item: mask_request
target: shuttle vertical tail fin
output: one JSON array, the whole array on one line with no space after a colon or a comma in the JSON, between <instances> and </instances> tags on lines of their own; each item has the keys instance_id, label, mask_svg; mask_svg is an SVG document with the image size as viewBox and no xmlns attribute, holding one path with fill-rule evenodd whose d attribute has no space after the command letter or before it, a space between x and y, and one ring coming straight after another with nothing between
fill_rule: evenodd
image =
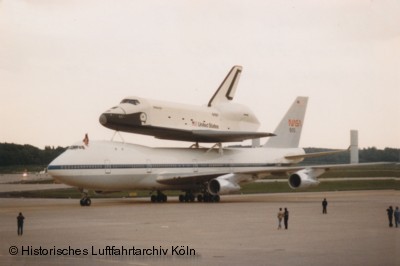
<instances>
[{"instance_id":1,"label":"shuttle vertical tail fin","mask_svg":"<svg viewBox=\"0 0 400 266\"><path fill-rule=\"evenodd\" d=\"M305 115L308 99L308 97L297 97L296 99L279 124L274 133L276 136L269 139L263 147L280 148L294 148L298 147L299 143Z\"/></svg>"},{"instance_id":2,"label":"shuttle vertical tail fin","mask_svg":"<svg viewBox=\"0 0 400 266\"><path fill-rule=\"evenodd\" d=\"M208 104L208 107L210 107L221 102L229 101L233 99L239 79L242 71L242 67L240 66L234 66L230 71L213 96L210 100Z\"/></svg>"}]
</instances>

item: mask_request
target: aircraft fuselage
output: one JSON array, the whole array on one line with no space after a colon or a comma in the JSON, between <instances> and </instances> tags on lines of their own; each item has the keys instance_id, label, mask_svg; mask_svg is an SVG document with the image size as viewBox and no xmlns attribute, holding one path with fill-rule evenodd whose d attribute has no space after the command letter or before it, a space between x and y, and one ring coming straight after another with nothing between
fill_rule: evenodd
<instances>
[{"instance_id":1,"label":"aircraft fuselage","mask_svg":"<svg viewBox=\"0 0 400 266\"><path fill-rule=\"evenodd\" d=\"M154 148L126 143L101 141L103 142L92 142L88 147L82 144L74 145L53 161L48 167L48 171L57 181L76 187L88 189L106 191L135 190L139 189L154 190L198 190L203 188L203 183L213 178L229 173L252 171L257 172L278 166L295 164L302 160L289 160L284 158L285 155L304 153L303 149L299 148L285 149L255 148L228 148L218 149L196 148ZM261 174L253 175L244 175L243 178L261 178L269 174ZM252 180L234 180L238 183ZM204 182L195 177L197 176L204 178ZM190 182L190 178L194 178L196 182Z\"/></svg>"}]
</instances>

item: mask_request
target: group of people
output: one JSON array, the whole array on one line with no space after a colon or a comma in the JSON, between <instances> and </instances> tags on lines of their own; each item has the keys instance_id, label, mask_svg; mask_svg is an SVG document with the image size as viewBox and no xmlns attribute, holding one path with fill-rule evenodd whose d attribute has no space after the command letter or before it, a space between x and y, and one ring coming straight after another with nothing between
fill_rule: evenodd
<instances>
[{"instance_id":1,"label":"group of people","mask_svg":"<svg viewBox=\"0 0 400 266\"><path fill-rule=\"evenodd\" d=\"M288 222L289 216L289 212L286 207L285 209L284 207L284 211L280 208L277 216L278 218L278 230L283 228L282 227L281 223L283 219L284 221L285 230L286 229L288 229Z\"/></svg>"},{"instance_id":2,"label":"group of people","mask_svg":"<svg viewBox=\"0 0 400 266\"><path fill-rule=\"evenodd\" d=\"M392 206L388 206L390 207L386 210L387 212L389 223L389 227L393 227L393 218L394 216L395 227L397 228L400 223L400 211L398 205L394 211Z\"/></svg>"},{"instance_id":3,"label":"group of people","mask_svg":"<svg viewBox=\"0 0 400 266\"><path fill-rule=\"evenodd\" d=\"M400 223L400 211L398 205L394 211L392 206L389 206L388 210L387 208L387 213L389 221L389 227L393 227L393 218L394 216L395 228L396 226L397 228ZM280 207L277 215L278 219L278 230L283 228L282 227L282 219L284 222L284 226L286 230L288 229L288 225L289 213L288 209L285 207L283 211ZM21 214L21 211L17 217L18 232L18 236L23 234L23 226L25 217ZM325 198L322 202L323 211L322 212L323 214L327 214L327 206L328 204L326 199Z\"/></svg>"},{"instance_id":4,"label":"group of people","mask_svg":"<svg viewBox=\"0 0 400 266\"><path fill-rule=\"evenodd\" d=\"M280 207L277 215L278 221L278 230L281 229L282 229L282 219L284 222L285 229L288 229L288 227L289 211L285 207L283 211ZM322 212L323 214L327 214L327 209L328 203L325 197L324 200L322 202ZM397 221L396 223L396 228L397 226ZM395 208L398 210L398 207ZM399 222L400 224L400 221Z\"/></svg>"},{"instance_id":5,"label":"group of people","mask_svg":"<svg viewBox=\"0 0 400 266\"><path fill-rule=\"evenodd\" d=\"M394 217L394 222L396 229L400 224L400 211L398 206L396 206L395 211L392 206L388 206L390 207L386 210L387 212L389 223L389 227L393 227L393 219ZM284 222L285 229L288 229L288 227L289 211L285 207L283 211L282 208L279 208L279 211L277 215L278 219L278 230L283 228L282 227L282 219ZM327 209L328 203L325 197L322 203L322 212L323 214L327 214Z\"/></svg>"}]
</instances>

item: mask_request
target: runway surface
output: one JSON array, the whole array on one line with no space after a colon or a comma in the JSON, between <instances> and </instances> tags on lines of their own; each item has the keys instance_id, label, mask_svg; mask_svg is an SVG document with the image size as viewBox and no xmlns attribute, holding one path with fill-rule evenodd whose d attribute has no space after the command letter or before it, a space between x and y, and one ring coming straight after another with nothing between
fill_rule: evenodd
<instances>
[{"instance_id":1,"label":"runway surface","mask_svg":"<svg viewBox=\"0 0 400 266\"><path fill-rule=\"evenodd\" d=\"M177 198L171 197L168 203L150 203L148 199L93 199L91 207L80 207L77 199L16 199L4 198L0 199L0 264L5 265L165 265L360 265L400 265L398 253L400 249L400 228L389 228L386 210L389 205L400 206L400 191L359 191L351 192L292 193L223 196L221 203L179 203ZM290 213L288 230L277 230L277 213L279 207L287 207ZM24 236L17 236L17 224L16 217L20 211L25 217ZM328 215L322 215L321 201L325 197L328 201Z\"/></svg>"}]
</instances>

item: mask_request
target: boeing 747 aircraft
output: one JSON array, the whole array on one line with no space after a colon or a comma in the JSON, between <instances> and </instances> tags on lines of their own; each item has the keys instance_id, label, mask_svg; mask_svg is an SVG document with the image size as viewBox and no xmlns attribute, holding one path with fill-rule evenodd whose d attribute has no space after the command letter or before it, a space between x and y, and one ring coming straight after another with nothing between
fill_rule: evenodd
<instances>
[{"instance_id":1,"label":"boeing 747 aircraft","mask_svg":"<svg viewBox=\"0 0 400 266\"><path fill-rule=\"evenodd\" d=\"M232 102L242 69L242 66L234 66L228 74L213 96L210 100L207 106L195 106L184 104L153 100L137 97L127 97L122 100L120 104L108 110L101 115L99 119L100 123L105 127L119 131L149 135L161 139L196 142L206 142L210 143L225 142L234 142L264 137L272 136L273 134L262 132L256 132L260 125L258 119L248 107Z\"/></svg>"},{"instance_id":2,"label":"boeing 747 aircraft","mask_svg":"<svg viewBox=\"0 0 400 266\"><path fill-rule=\"evenodd\" d=\"M274 132L276 136L269 139L262 147L250 148L200 148L196 146L192 148L154 148L138 145L111 141L79 142L72 146L48 165L48 172L55 180L78 188L84 193L80 205L90 205L91 201L86 192L91 189L98 192L146 190L157 192L150 197L153 202L166 202L168 197L162 191L169 190L179 190L185 192L179 197L180 201L194 201L215 202L220 200L220 195L239 191L241 184L266 177L272 173L287 174L289 186L294 189L315 186L320 182L316 179L327 170L342 165L295 166L306 157L326 155L326 152L306 154L303 149L298 147L304 119L308 98L298 96Z\"/></svg>"}]
</instances>

